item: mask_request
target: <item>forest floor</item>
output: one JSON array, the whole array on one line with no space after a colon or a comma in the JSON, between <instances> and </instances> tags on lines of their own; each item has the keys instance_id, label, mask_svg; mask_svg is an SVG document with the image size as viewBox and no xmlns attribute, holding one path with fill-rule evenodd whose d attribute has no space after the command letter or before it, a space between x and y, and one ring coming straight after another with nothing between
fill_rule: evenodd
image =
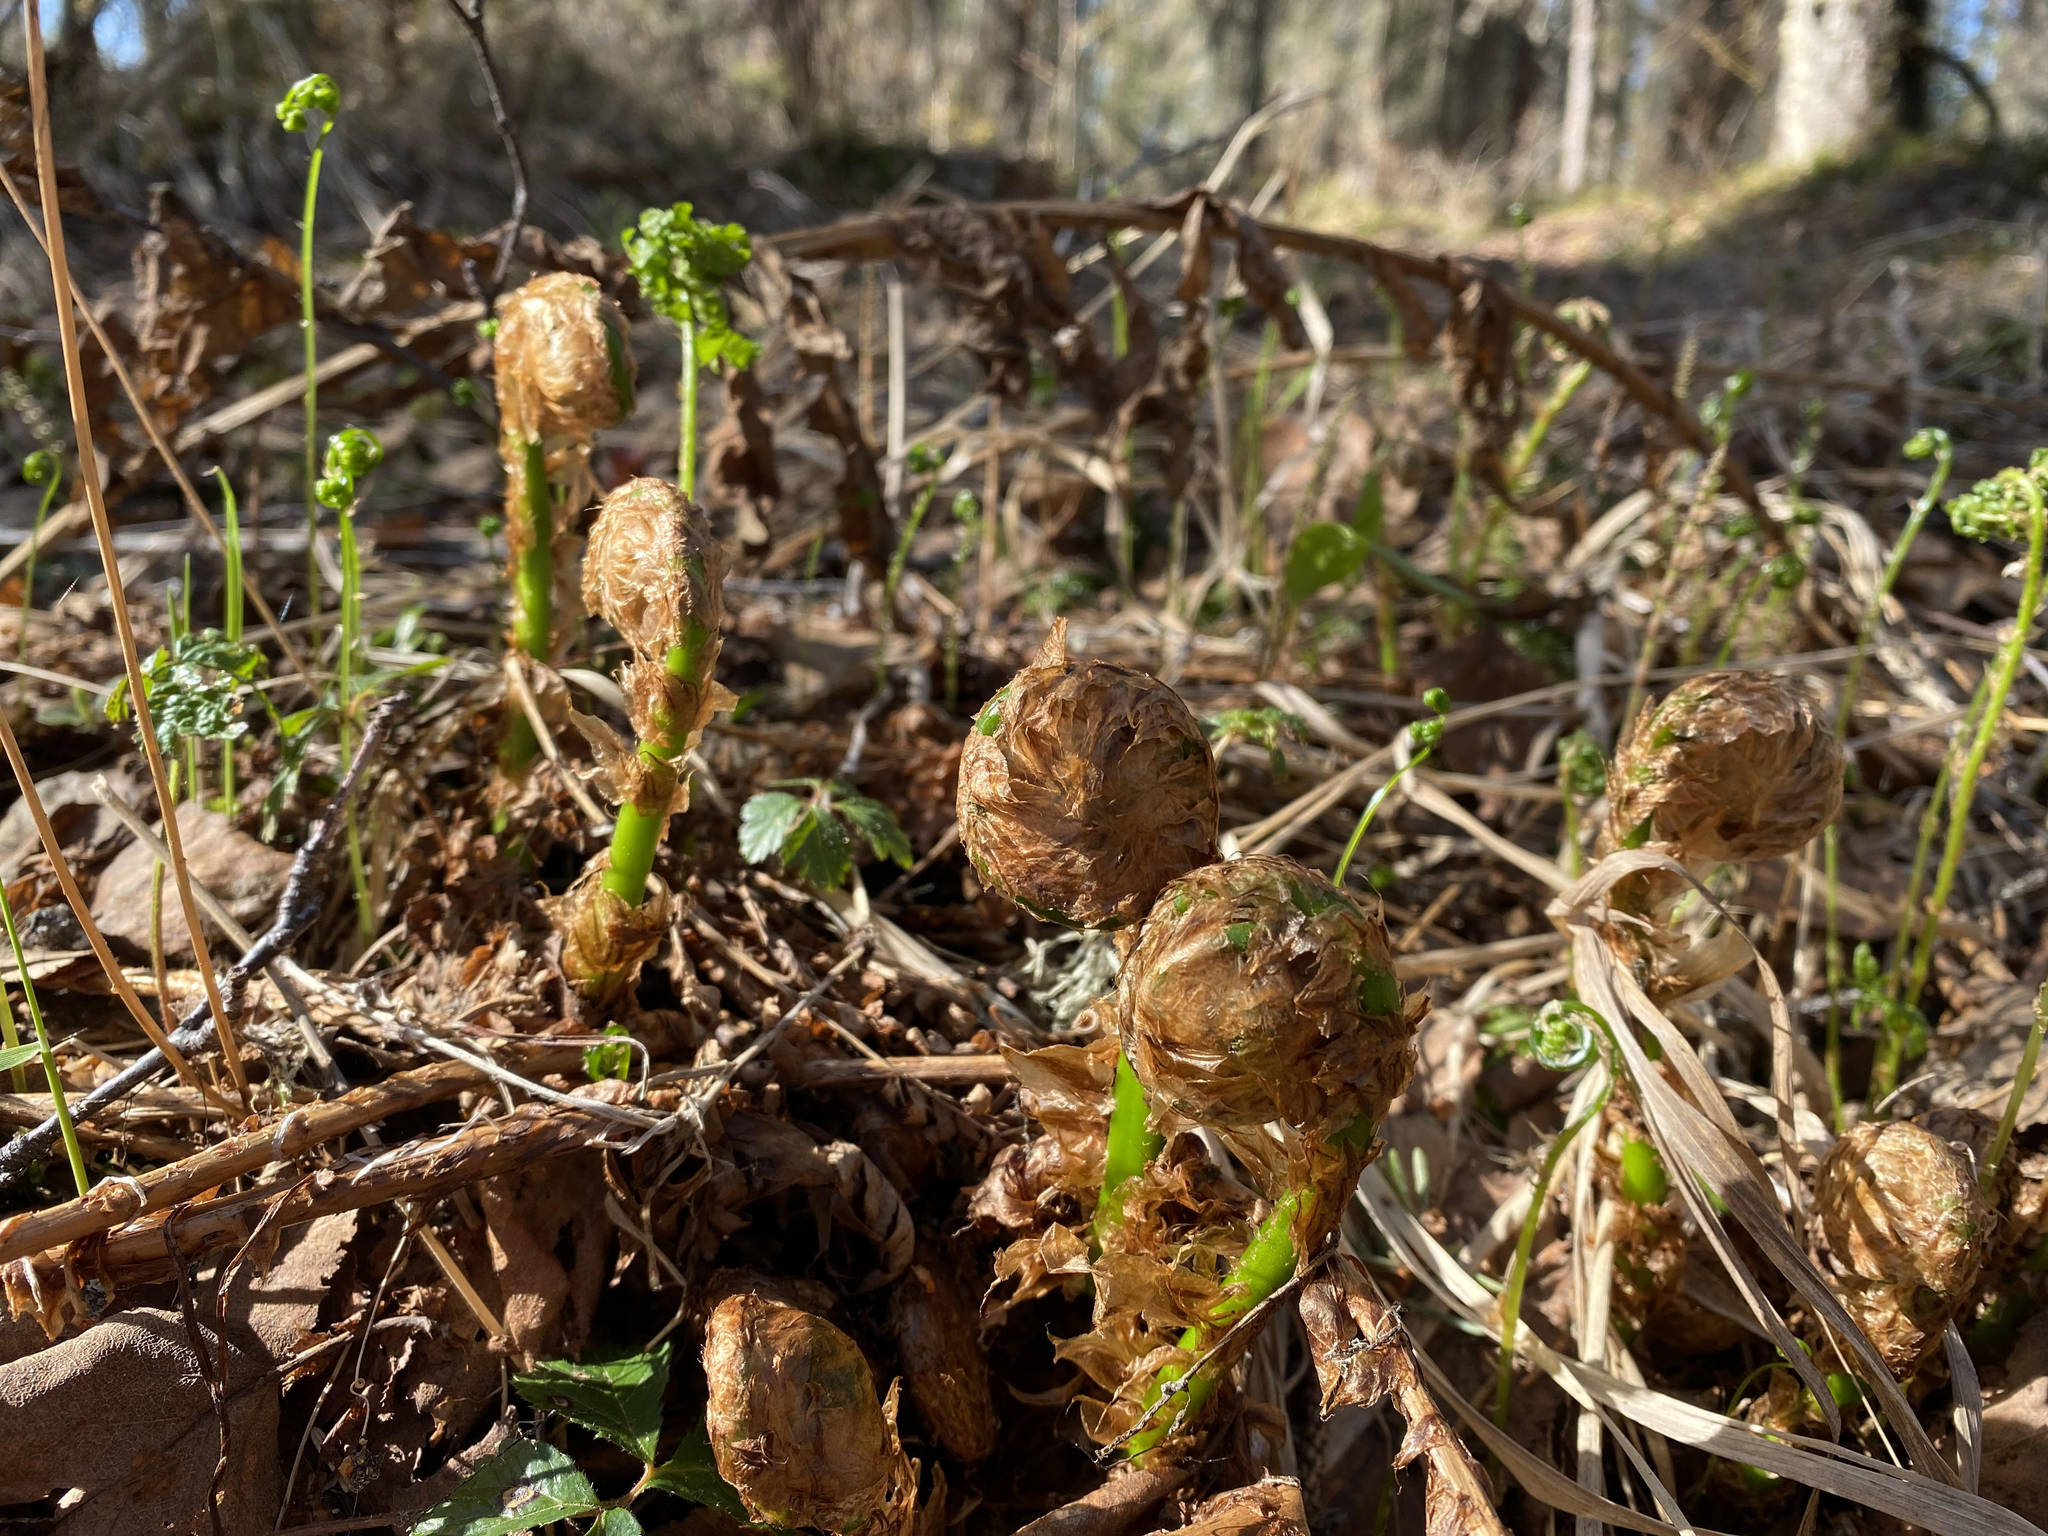
<instances>
[{"instance_id":1,"label":"forest floor","mask_svg":"<svg viewBox=\"0 0 2048 1536\"><path fill-rule=\"evenodd\" d=\"M846 1531L2034 1530L2048 1514L2048 1084L2031 1082L2047 976L2048 656L2031 644L2044 542L2048 238L2031 214L2043 161L2020 150L1938 151L1660 206L1566 206L1445 256L1430 230L1364 241L1196 193L1152 203L963 202L908 194L868 216L777 231L727 275L753 359L703 371L699 496L725 564L715 679L728 693L682 765L688 808L665 834L629 966L594 984L574 892L620 821L642 684L614 672L649 650L608 596L587 616L570 577L593 511L637 478L676 470L678 337L615 247L392 222L366 251L329 251L318 293L320 444L344 424L370 429L382 460L319 514L308 547L297 264L162 199L137 231L76 178L62 199L81 295L131 377L59 344L48 269L9 244L8 442L60 461L47 516L0 564L0 701L19 795L0 821L13 1039L48 1033L79 1168L53 1125L44 1052L1 1054L0 1529L725 1533L749 1520ZM1118 1044L1157 1077L1133 995L1184 911L1169 897L1122 938L1025 915L1029 891L956 810L963 747L1059 791L1026 815L1016 846L1085 895L1128 867L1168 867L1170 812L1199 823L1200 854L1300 861L1394 981L1363 1013L1415 1066L1369 1105L1369 1137L1204 1117L1147 1082L1170 1135L1100 1223ZM562 619L541 656L508 665L523 468L506 341L478 330L524 283L571 272L624 315L638 394L630 411L581 437L565 427L547 469L557 481ZM1308 1016L1323 927L1278 958L1271 979L1178 1016ZM1030 764L1003 704L1039 687L1030 668L1096 681ZM1277 1104L1299 1079L1348 1104L1368 1074L1246 1045L1249 1078ZM140 687L176 768L175 852L132 719L107 706ZM1172 765L1116 798L1165 719L1209 765L1187 808ZM1290 1279L1237 1315L1271 1213L1296 1211ZM734 1307L828 1319L835 1332L733 1344ZM40 208L26 116L0 118L11 179ZM26 532L44 484L0 485L0 525ZM75 391L98 465L83 475L65 428ZM1176 1418L1158 1384L1183 1369L1208 1384ZM525 722L541 755L514 773L500 745Z\"/></svg>"}]
</instances>

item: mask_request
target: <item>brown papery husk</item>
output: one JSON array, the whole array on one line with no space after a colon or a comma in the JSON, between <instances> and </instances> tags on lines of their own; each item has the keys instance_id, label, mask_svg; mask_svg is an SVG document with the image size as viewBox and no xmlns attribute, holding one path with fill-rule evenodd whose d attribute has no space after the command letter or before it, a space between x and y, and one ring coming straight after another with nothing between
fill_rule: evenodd
<instances>
[{"instance_id":1,"label":"brown papery husk","mask_svg":"<svg viewBox=\"0 0 2048 1536\"><path fill-rule=\"evenodd\" d=\"M1252 1133L1277 1120L1302 1138L1292 1158L1336 1165L1354 1160L1354 1153L1328 1148L1327 1139L1361 1124L1380 1125L1412 1075L1414 1035L1427 1009L1426 997L1404 995L1394 975L1393 953L1377 909L1336 890L1323 876L1284 856L1258 856L1210 865L1169 884L1154 907L1120 976L1116 1022L1122 1044L1162 1126L1173 1116L1223 1132Z\"/></svg>"},{"instance_id":2,"label":"brown papery husk","mask_svg":"<svg viewBox=\"0 0 2048 1536\"><path fill-rule=\"evenodd\" d=\"M1214 1496L1196 1507L1171 1536L1310 1536L1300 1484L1294 1479L1276 1476Z\"/></svg>"},{"instance_id":3,"label":"brown papery husk","mask_svg":"<svg viewBox=\"0 0 2048 1536\"><path fill-rule=\"evenodd\" d=\"M619 425L633 405L634 365L624 316L590 278L560 271L535 278L498 300L498 327L493 346L503 456L509 472L522 457L525 443L563 439L588 447L598 431Z\"/></svg>"},{"instance_id":4,"label":"brown papery husk","mask_svg":"<svg viewBox=\"0 0 2048 1536\"><path fill-rule=\"evenodd\" d=\"M1220 805L1213 758L1200 722L1171 688L1140 671L1101 660L1073 661L1065 653L1066 621L1057 619L1038 656L983 707L963 746L956 803L962 843L983 881L1037 917L1079 928L1117 929L1141 919L1166 883L1214 858Z\"/></svg>"},{"instance_id":5,"label":"brown papery husk","mask_svg":"<svg viewBox=\"0 0 2048 1536\"><path fill-rule=\"evenodd\" d=\"M541 902L546 914L562 938L561 969L586 999L601 1009L629 993L643 964L657 951L669 927L670 895L658 877L649 876L646 895L637 907L628 904L600 883L611 861L608 849L592 859L564 895Z\"/></svg>"},{"instance_id":6,"label":"brown papery husk","mask_svg":"<svg viewBox=\"0 0 2048 1536\"><path fill-rule=\"evenodd\" d=\"M1753 861L1797 852L1834 818L1842 802L1843 751L1810 695L1792 681L1754 672L1715 672L1689 680L1638 716L1616 755L1608 777L1609 809L1600 851L1647 845L1660 846L1687 865Z\"/></svg>"},{"instance_id":7,"label":"brown papery husk","mask_svg":"<svg viewBox=\"0 0 2048 1536\"><path fill-rule=\"evenodd\" d=\"M637 657L659 660L685 640L687 625L693 621L711 636L704 675L709 677L724 619L723 586L727 562L702 509L667 481L641 476L619 486L604 499L589 535L582 574L585 605L613 626Z\"/></svg>"},{"instance_id":8,"label":"brown papery husk","mask_svg":"<svg viewBox=\"0 0 2048 1536\"><path fill-rule=\"evenodd\" d=\"M1978 1191L1973 1162L1964 1149L1922 1126L1902 1121L1857 1124L1831 1147L1816 1176L1815 1212L1836 1269L1831 1281L1846 1310L1865 1331L1897 1379L1906 1380L1935 1347L1945 1326L1971 1298L1992 1219Z\"/></svg>"},{"instance_id":9,"label":"brown papery husk","mask_svg":"<svg viewBox=\"0 0 2048 1536\"><path fill-rule=\"evenodd\" d=\"M851 1337L817 1314L757 1294L740 1293L720 1301L707 1322L702 1360L708 1388L706 1423L719 1473L739 1494L752 1520L782 1527L809 1527L839 1533L871 1528L881 1536L907 1528L917 1473L902 1451L895 1424L895 1389L885 1404L878 1396L870 1366Z\"/></svg>"}]
</instances>

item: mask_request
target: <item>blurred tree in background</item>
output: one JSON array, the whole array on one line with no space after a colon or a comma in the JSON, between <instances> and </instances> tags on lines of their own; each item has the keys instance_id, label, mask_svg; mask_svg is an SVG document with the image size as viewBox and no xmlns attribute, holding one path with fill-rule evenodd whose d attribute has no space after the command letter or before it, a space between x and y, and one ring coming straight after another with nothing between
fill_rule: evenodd
<instances>
[{"instance_id":1,"label":"blurred tree in background","mask_svg":"<svg viewBox=\"0 0 2048 1536\"><path fill-rule=\"evenodd\" d=\"M887 196L929 151L943 157L942 180L970 196L1058 190L1138 196L1199 180L1248 113L1281 103L1251 162L1301 212L1356 220L1417 207L1490 216L1516 199L1610 186L1680 186L1754 164L1855 156L1893 132L2029 136L2048 114L2048 0L1202 0L489 0L488 17L509 95L537 169L535 216L562 230L613 231L626 204L689 190L715 212L772 229ZM346 78L352 106L330 198L360 222L397 197L413 198L423 222L488 223L504 208L504 176L479 85L446 0L46 0L66 143L79 146L95 184L142 207L148 183L169 178L203 215L252 228L290 223L298 169L267 122L279 84L317 67Z\"/></svg>"}]
</instances>

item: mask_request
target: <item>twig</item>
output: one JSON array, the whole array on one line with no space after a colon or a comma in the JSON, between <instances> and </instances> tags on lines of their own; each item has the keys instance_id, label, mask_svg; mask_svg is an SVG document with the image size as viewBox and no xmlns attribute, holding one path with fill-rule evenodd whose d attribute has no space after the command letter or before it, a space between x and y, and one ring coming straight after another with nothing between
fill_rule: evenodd
<instances>
[{"instance_id":1,"label":"twig","mask_svg":"<svg viewBox=\"0 0 2048 1536\"><path fill-rule=\"evenodd\" d=\"M342 822L342 810L351 800L370 762L380 753L401 699L393 696L374 710L355 756L334 797L297 852L278 905L276 919L223 978L226 992L238 998L247 978L284 954L319 915L326 897L316 881ZM125 1096L165 1064L167 1054L174 1059L206 1051L217 1039L211 1027L211 997L198 1002L166 1040L168 1052L155 1047L97 1086L76 1106L75 1115L80 1122ZM0 1147L0 1194L17 1184L60 1132L54 1117ZM12 734L0 717L0 746L12 742ZM132 992L116 965L108 973L132 996ZM82 896L75 896L74 909L84 911Z\"/></svg>"},{"instance_id":2,"label":"twig","mask_svg":"<svg viewBox=\"0 0 2048 1536\"><path fill-rule=\"evenodd\" d=\"M1519 289L1453 257L1429 258L1359 239L1284 224L1262 223L1258 227L1274 246L1363 266L1372 271L1426 283L1454 296L1479 286L1487 302L1497 305L1614 378L1645 411L1670 423L1687 445L1705 454L1714 451L1711 436L1695 415L1614 348ZM981 213L1081 229L1138 228L1174 232L1185 226L1194 198L1213 196L1203 190L1160 203L1037 200L978 204ZM902 234L917 223L917 214L875 215L763 238L788 260L873 260L899 255ZM1778 527L1742 466L1731 460L1724 469L1729 490L1762 516L1765 528ZM1230 238L1230 221L1218 219L1214 235Z\"/></svg>"},{"instance_id":3,"label":"twig","mask_svg":"<svg viewBox=\"0 0 2048 1536\"><path fill-rule=\"evenodd\" d=\"M384 1153L359 1155L311 1175L267 1182L246 1191L181 1207L175 1226L178 1252L187 1259L241 1247L259 1219L282 1231L331 1214L427 1196L602 1144L612 1125L594 1112L597 1104L579 1102L575 1109L529 1104L499 1118L467 1125L448 1135L425 1138ZM170 1277L159 1222L148 1219L111 1232L94 1253L96 1272L115 1290ZM11 1296L62 1293L65 1254L44 1254L15 1260L0 1271L0 1281Z\"/></svg>"},{"instance_id":4,"label":"twig","mask_svg":"<svg viewBox=\"0 0 2048 1536\"><path fill-rule=\"evenodd\" d=\"M513 197L510 215L488 281L478 295L488 311L504 280L510 259L524 225L529 196L527 170L523 152L509 114L486 31L483 0L447 0L468 35L475 54L497 130L505 149L513 178Z\"/></svg>"}]
</instances>

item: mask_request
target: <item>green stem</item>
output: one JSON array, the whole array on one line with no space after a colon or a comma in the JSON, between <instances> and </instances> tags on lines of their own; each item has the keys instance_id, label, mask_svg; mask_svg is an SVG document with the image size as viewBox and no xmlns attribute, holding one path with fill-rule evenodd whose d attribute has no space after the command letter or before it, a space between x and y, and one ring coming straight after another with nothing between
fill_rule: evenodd
<instances>
[{"instance_id":1,"label":"green stem","mask_svg":"<svg viewBox=\"0 0 2048 1536\"><path fill-rule=\"evenodd\" d=\"M2048 984L2044 984L2035 1001L2034 1017L2001 1119L1980 1173L1980 1186L1988 1199L1995 1185L1995 1176L2015 1129L2018 1116L2035 1074L2044 1036L2048 1031Z\"/></svg>"},{"instance_id":2,"label":"green stem","mask_svg":"<svg viewBox=\"0 0 2048 1536\"><path fill-rule=\"evenodd\" d=\"M353 711L356 692L355 674L359 648L362 599L361 565L352 507L338 514L340 554L343 580L337 672L338 711L337 726L343 765L351 759L353 747ZM352 802L344 814L349 867L356 905L358 929L365 942L374 937L374 915L357 820Z\"/></svg>"},{"instance_id":3,"label":"green stem","mask_svg":"<svg viewBox=\"0 0 2048 1536\"><path fill-rule=\"evenodd\" d=\"M550 656L553 620L552 603L554 581L552 492L548 481L545 446L538 439L525 444L523 473L524 491L525 545L517 557L513 578L513 610L512 639L514 647L533 659L545 662Z\"/></svg>"},{"instance_id":4,"label":"green stem","mask_svg":"<svg viewBox=\"0 0 2048 1536\"><path fill-rule=\"evenodd\" d=\"M1567 1125L1554 1138L1541 1165L1500 1298L1500 1349L1497 1369L1494 1414L1496 1426L1506 1428L1520 1310L1534 1248L1534 1242L1541 1223L1549 1189L1562 1156L1581 1129L1601 1112L1611 1092L1613 1076L1610 1068L1589 1107Z\"/></svg>"},{"instance_id":5,"label":"green stem","mask_svg":"<svg viewBox=\"0 0 2048 1536\"><path fill-rule=\"evenodd\" d=\"M601 880L602 886L628 905L637 907L644 901L646 882L668 819L667 804L646 808L628 801L620 806L614 827L609 864ZM669 676L694 683L700 690L706 682L709 633L690 621L683 644L671 647L663 662ZM674 766L688 752L688 734L695 726L695 721L663 720L658 738L640 743L639 755L651 764Z\"/></svg>"},{"instance_id":6,"label":"green stem","mask_svg":"<svg viewBox=\"0 0 2048 1536\"><path fill-rule=\"evenodd\" d=\"M4 888L0 888L0 915L15 963L18 979L37 1043L58 1126L67 1153L78 1196L87 1195L90 1183L82 1151L35 988L29 976L24 951ZM11 1007L6 1001L4 988L0 988L0 1016L4 1016L9 1043L15 1039Z\"/></svg>"},{"instance_id":7,"label":"green stem","mask_svg":"<svg viewBox=\"0 0 2048 1536\"><path fill-rule=\"evenodd\" d=\"M917 497L899 535L885 574L875 661L876 693L881 694L887 686L886 661L887 639L894 629L896 595L905 570L912 543L936 495L937 485L934 479Z\"/></svg>"},{"instance_id":8,"label":"green stem","mask_svg":"<svg viewBox=\"0 0 2048 1536\"><path fill-rule=\"evenodd\" d=\"M2017 477L2030 506L2029 540L2020 604L2011 635L1996 658L1976 732L1958 778L1942 856L1916 948L1905 997L1909 1003L1919 997L1927 981L1940 916L1946 907L1969 830L1968 816L1982 770L1993 745L2042 600L2044 546L2048 546L2048 508L2044 508L2042 490L2030 474Z\"/></svg>"},{"instance_id":9,"label":"green stem","mask_svg":"<svg viewBox=\"0 0 2048 1536\"><path fill-rule=\"evenodd\" d=\"M695 355L696 325L694 315L686 312L678 322L681 335L682 365L679 383L680 416L677 485L685 496L694 496L697 438L698 368Z\"/></svg>"},{"instance_id":10,"label":"green stem","mask_svg":"<svg viewBox=\"0 0 2048 1536\"><path fill-rule=\"evenodd\" d=\"M1262 1305L1293 1277L1298 1259L1291 1229L1305 1197L1301 1191L1291 1191L1276 1202L1266 1219L1260 1224L1228 1278L1226 1291L1212 1308L1206 1321L1184 1330L1178 1347L1197 1359L1236 1321ZM1180 1420L1197 1414L1207 1405L1220 1381L1220 1372L1212 1365L1197 1369L1194 1360L1164 1369L1148 1391L1144 1404L1148 1412L1158 1407L1169 1389L1180 1382L1184 1405L1178 1414L1164 1416L1129 1438L1125 1451L1134 1462L1159 1444Z\"/></svg>"},{"instance_id":11,"label":"green stem","mask_svg":"<svg viewBox=\"0 0 2048 1536\"><path fill-rule=\"evenodd\" d=\"M1375 790L1363 809L1332 878L1333 884L1342 889L1348 869L1377 810L1402 779L1428 759L1433 748L1425 747L1418 751Z\"/></svg>"},{"instance_id":12,"label":"green stem","mask_svg":"<svg viewBox=\"0 0 2048 1536\"><path fill-rule=\"evenodd\" d=\"M17 638L17 661L25 656L40 540L47 515L55 500L61 481L61 474L53 472L43 493L33 522L24 569L20 617Z\"/></svg>"},{"instance_id":13,"label":"green stem","mask_svg":"<svg viewBox=\"0 0 2048 1536\"><path fill-rule=\"evenodd\" d=\"M1104 1170L1093 1230L1097 1246L1122 1220L1126 1184L1143 1170L1164 1146L1164 1138L1149 1129L1146 1093L1126 1055L1119 1051L1116 1060L1112 1109L1106 1134Z\"/></svg>"},{"instance_id":14,"label":"green stem","mask_svg":"<svg viewBox=\"0 0 2048 1536\"><path fill-rule=\"evenodd\" d=\"M223 633L230 642L240 642L244 626L243 556L237 499L225 470L215 468L223 499L225 580L223 595ZM236 790L234 747L232 739L221 742L221 796L218 804L222 813L232 816L235 810Z\"/></svg>"},{"instance_id":15,"label":"green stem","mask_svg":"<svg viewBox=\"0 0 2048 1536\"><path fill-rule=\"evenodd\" d=\"M554 513L552 488L548 480L545 446L537 439L524 445L522 475L523 505L513 511L524 520L524 546L515 559L511 575L512 599L511 644L514 650L541 662L552 655L554 565L553 556ZM508 780L522 780L540 754L539 740L526 713L508 700L497 753L500 771Z\"/></svg>"},{"instance_id":16,"label":"green stem","mask_svg":"<svg viewBox=\"0 0 2048 1536\"><path fill-rule=\"evenodd\" d=\"M324 142L333 125L331 118L321 124L310 158L303 205L300 254L301 324L303 349L304 471L306 506L308 606L315 620L321 616L320 578L316 550L320 506L315 494L319 468L317 437L317 348L313 273L315 214L318 187L324 156Z\"/></svg>"}]
</instances>

